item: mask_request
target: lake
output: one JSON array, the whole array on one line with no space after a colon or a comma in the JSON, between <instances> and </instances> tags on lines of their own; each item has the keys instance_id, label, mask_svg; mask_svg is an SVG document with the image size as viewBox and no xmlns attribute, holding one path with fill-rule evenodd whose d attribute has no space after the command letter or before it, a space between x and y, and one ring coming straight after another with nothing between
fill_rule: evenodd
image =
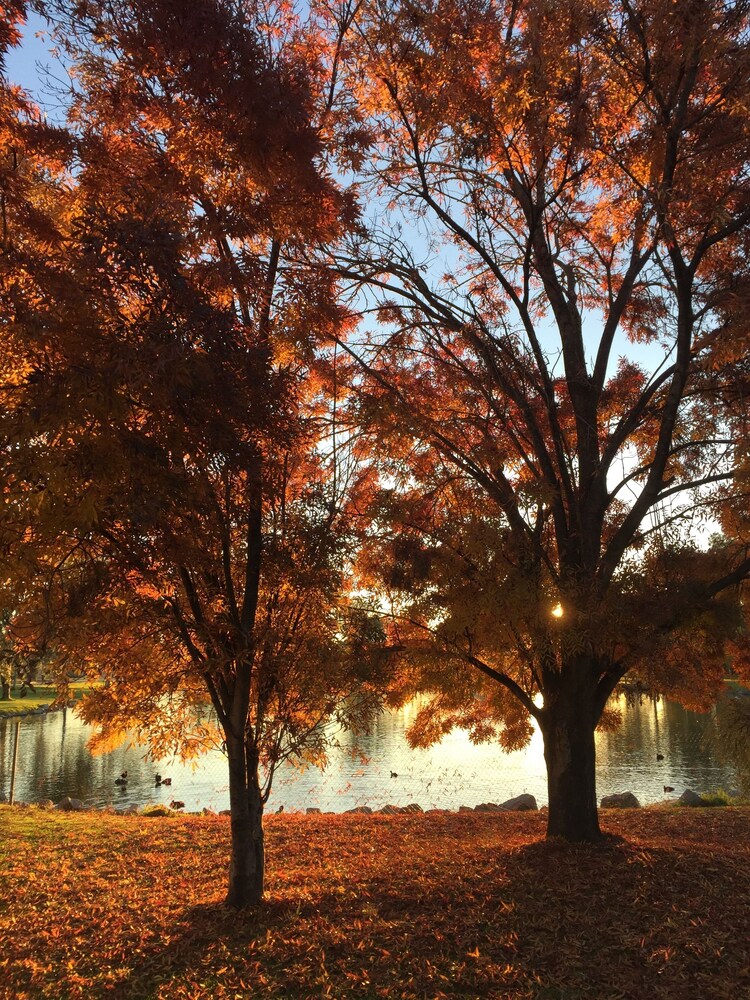
<instances>
[{"instance_id":1,"label":"lake","mask_svg":"<svg viewBox=\"0 0 750 1000\"><path fill-rule=\"evenodd\" d=\"M278 771L268 809L272 811L282 806L288 811L313 807L337 813L364 803L376 809L388 804L418 803L424 808L451 808L501 801L527 791L535 796L540 806L548 801L541 734L536 731L527 749L506 755L495 745L472 745L464 731L455 731L429 750L410 750L403 733L418 709L412 704L379 717L370 733L358 739L363 757L352 753L353 739L345 733L325 772L312 768L302 771L286 766ZM228 808L227 762L219 750L206 754L195 767L175 761L161 761L158 766L144 759L144 748L128 745L94 758L86 748L90 729L71 710L21 718L15 801L30 802L67 796L81 798L87 805L124 807L180 799L187 811ZM664 786L672 786L678 796L686 787L701 792L735 787L733 768L721 762L712 748L713 715L698 715L666 701L629 705L622 699L623 725L615 732L597 733L598 796L630 789L643 804L665 799ZM0 791L9 793L15 719L0 720ZM157 771L172 778L172 787L155 787L154 776ZM114 785L115 778L126 769L130 777L126 788Z\"/></svg>"}]
</instances>

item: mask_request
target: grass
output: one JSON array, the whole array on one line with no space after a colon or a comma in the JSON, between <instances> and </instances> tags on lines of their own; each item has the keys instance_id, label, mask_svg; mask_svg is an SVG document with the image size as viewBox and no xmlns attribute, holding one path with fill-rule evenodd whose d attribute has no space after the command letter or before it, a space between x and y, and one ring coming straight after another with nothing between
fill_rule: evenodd
<instances>
[{"instance_id":1,"label":"grass","mask_svg":"<svg viewBox=\"0 0 750 1000\"><path fill-rule=\"evenodd\" d=\"M257 910L238 914L222 906L227 866L228 821L220 817L145 818L90 814L60 814L0 806L0 864L5 875L0 904L0 980L13 998L185 1000L252 998L301 998L433 1000L452 998L510 1000L720 1000L750 995L750 809L605 811L602 824L613 836L602 846L575 846L543 841L544 818L538 814L442 814L407 816L270 816L267 821L268 901Z\"/></svg>"},{"instance_id":2,"label":"grass","mask_svg":"<svg viewBox=\"0 0 750 1000\"><path fill-rule=\"evenodd\" d=\"M705 807L720 807L729 806L737 803L737 797L733 797L723 789L720 788L715 791L701 794Z\"/></svg>"},{"instance_id":3,"label":"grass","mask_svg":"<svg viewBox=\"0 0 750 1000\"><path fill-rule=\"evenodd\" d=\"M22 716L42 706L51 706L55 701L58 695L58 688L54 685L48 685L41 683L34 683L35 691L28 690L24 697L19 697L20 685L13 689L11 701L0 701L0 717ZM70 700L77 701L91 690L91 683L87 681L78 681L70 683L69 694Z\"/></svg>"}]
</instances>

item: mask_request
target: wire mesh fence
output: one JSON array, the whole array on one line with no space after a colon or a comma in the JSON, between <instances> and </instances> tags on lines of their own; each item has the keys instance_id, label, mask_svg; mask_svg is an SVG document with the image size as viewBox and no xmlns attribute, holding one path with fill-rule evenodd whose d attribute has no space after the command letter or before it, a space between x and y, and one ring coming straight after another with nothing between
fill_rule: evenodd
<instances>
[{"instance_id":1,"label":"wire mesh fence","mask_svg":"<svg viewBox=\"0 0 750 1000\"><path fill-rule=\"evenodd\" d=\"M461 730L448 734L440 744L425 750L409 748L405 734L411 715L408 709L381 716L371 732L356 739L344 733L325 770L284 765L276 773L267 810L339 812L366 805L374 810L417 803L424 809L471 807L487 802L500 803L521 793L531 793L541 806L547 799L542 737L537 731L526 749L508 755L493 744L473 745ZM93 758L86 747L90 730L69 710L21 718L15 782L16 801L58 801L64 796L79 798L89 806L128 809L154 803L182 802L186 811L221 810L229 807L227 759L218 751L209 752L192 766L176 760L148 761L141 747L127 745ZM630 790L644 803L665 798L665 788L698 790L733 789L734 771L715 756L711 748L712 719L664 703L624 706L624 722L618 732L597 734L599 794ZM0 790L7 798L11 779L15 720L0 720Z\"/></svg>"}]
</instances>

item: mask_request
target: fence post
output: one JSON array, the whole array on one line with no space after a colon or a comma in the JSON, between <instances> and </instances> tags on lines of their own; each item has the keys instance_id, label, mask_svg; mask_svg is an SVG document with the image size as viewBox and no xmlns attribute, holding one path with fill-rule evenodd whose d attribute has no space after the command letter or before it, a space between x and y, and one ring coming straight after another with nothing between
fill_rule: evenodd
<instances>
[{"instance_id":1,"label":"fence post","mask_svg":"<svg viewBox=\"0 0 750 1000\"><path fill-rule=\"evenodd\" d=\"M17 761L18 749L20 730L20 720L17 720L15 728L13 754L11 772L11 779L9 799L9 804L13 805L14 801L15 784Z\"/></svg>"}]
</instances>

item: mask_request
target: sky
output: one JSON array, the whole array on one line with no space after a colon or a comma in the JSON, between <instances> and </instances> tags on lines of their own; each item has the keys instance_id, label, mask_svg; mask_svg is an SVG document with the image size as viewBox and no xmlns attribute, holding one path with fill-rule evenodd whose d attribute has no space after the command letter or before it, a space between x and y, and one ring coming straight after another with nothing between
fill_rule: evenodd
<instances>
[{"instance_id":1,"label":"sky","mask_svg":"<svg viewBox=\"0 0 750 1000\"><path fill-rule=\"evenodd\" d=\"M47 32L44 20L36 14L32 14L23 28L23 41L21 46L11 49L6 56L6 72L11 82L19 84L31 93L39 103L43 104L39 68L51 65L53 61L50 52L52 43ZM37 37L37 32L44 32L44 38Z\"/></svg>"}]
</instances>

